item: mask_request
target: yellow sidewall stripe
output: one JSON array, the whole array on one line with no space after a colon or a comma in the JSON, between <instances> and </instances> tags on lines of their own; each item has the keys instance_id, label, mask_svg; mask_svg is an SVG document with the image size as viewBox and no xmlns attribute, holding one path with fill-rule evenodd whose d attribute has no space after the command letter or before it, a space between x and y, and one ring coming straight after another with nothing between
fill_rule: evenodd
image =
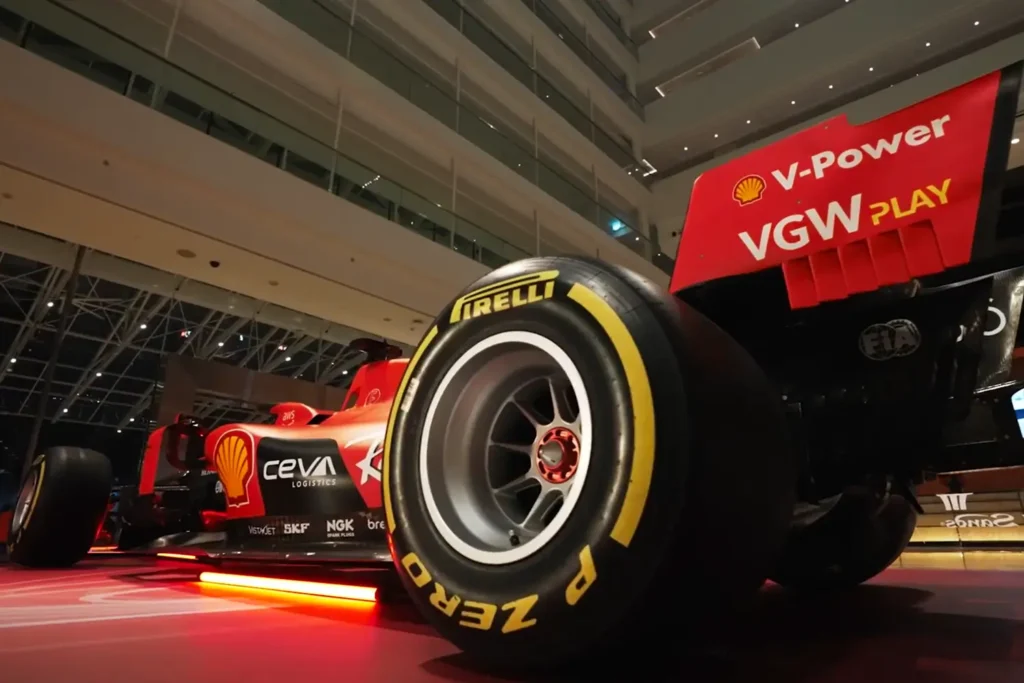
<instances>
[{"instance_id":1,"label":"yellow sidewall stripe","mask_svg":"<svg viewBox=\"0 0 1024 683\"><path fill-rule=\"evenodd\" d=\"M26 529L29 525L32 519L34 512L41 490L46 465L45 460L40 463L40 467L31 504L29 510L23 523L19 533Z\"/></svg>"},{"instance_id":2,"label":"yellow sidewall stripe","mask_svg":"<svg viewBox=\"0 0 1024 683\"><path fill-rule=\"evenodd\" d=\"M647 372L638 348L632 336L620 318L606 301L591 290L580 284L573 284L567 296L586 310L601 326L611 341L622 364L625 372L633 410L633 454L629 482L621 509L609 537L624 547L629 547L638 526L647 501L653 474L655 454L655 423L653 398Z\"/></svg>"},{"instance_id":3,"label":"yellow sidewall stripe","mask_svg":"<svg viewBox=\"0 0 1024 683\"><path fill-rule=\"evenodd\" d=\"M435 325L425 336L411 358L394 397L386 429L381 468L382 472L382 484L384 508L389 532L393 533L397 527L391 502L389 480L391 444L395 423L403 401L403 397L416 366L426 349L438 334L438 329Z\"/></svg>"}]
</instances>

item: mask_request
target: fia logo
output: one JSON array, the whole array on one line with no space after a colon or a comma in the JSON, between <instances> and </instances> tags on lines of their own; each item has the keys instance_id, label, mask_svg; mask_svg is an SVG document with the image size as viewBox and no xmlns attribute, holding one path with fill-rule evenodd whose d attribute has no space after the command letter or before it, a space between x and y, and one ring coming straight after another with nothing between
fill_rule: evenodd
<instances>
[{"instance_id":1,"label":"fia logo","mask_svg":"<svg viewBox=\"0 0 1024 683\"><path fill-rule=\"evenodd\" d=\"M912 321L905 319L896 319L885 323L871 325L863 330L860 335L858 345L861 352L866 358L875 361L884 361L913 354L920 347L922 339L920 331Z\"/></svg>"}]
</instances>

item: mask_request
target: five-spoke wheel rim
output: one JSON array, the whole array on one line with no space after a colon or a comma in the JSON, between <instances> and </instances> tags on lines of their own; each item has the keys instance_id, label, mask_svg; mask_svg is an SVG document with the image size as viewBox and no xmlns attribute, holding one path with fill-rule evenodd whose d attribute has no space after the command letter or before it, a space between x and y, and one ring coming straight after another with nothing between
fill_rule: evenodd
<instances>
[{"instance_id":1,"label":"five-spoke wheel rim","mask_svg":"<svg viewBox=\"0 0 1024 683\"><path fill-rule=\"evenodd\" d=\"M466 558L483 564L498 565L522 560L543 548L563 528L578 500L589 468L591 443L591 407L581 375L568 355L551 340L535 333L512 331L500 333L474 345L447 370L432 398L425 417L419 455L420 483L431 521L447 544Z\"/></svg>"}]
</instances>

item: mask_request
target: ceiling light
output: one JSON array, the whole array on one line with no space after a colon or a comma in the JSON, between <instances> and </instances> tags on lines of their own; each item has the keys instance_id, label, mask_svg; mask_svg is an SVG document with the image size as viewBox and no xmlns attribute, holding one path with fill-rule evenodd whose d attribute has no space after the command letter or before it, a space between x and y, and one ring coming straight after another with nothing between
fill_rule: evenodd
<instances>
[{"instance_id":1,"label":"ceiling light","mask_svg":"<svg viewBox=\"0 0 1024 683\"><path fill-rule=\"evenodd\" d=\"M53 303L52 301L47 303L47 307L48 307L52 308L54 305L54 301Z\"/></svg>"},{"instance_id":2,"label":"ceiling light","mask_svg":"<svg viewBox=\"0 0 1024 683\"><path fill-rule=\"evenodd\" d=\"M17 358L11 358L9 362L12 363L12 364L17 362Z\"/></svg>"},{"instance_id":3,"label":"ceiling light","mask_svg":"<svg viewBox=\"0 0 1024 683\"><path fill-rule=\"evenodd\" d=\"M117 429L117 433L120 433L118 434L122 433L122 430L121 429Z\"/></svg>"},{"instance_id":4,"label":"ceiling light","mask_svg":"<svg viewBox=\"0 0 1024 683\"><path fill-rule=\"evenodd\" d=\"M829 89L833 89L833 85L831 83L828 87Z\"/></svg>"},{"instance_id":5,"label":"ceiling light","mask_svg":"<svg viewBox=\"0 0 1024 683\"><path fill-rule=\"evenodd\" d=\"M869 67L869 72L873 72L873 67Z\"/></svg>"},{"instance_id":6,"label":"ceiling light","mask_svg":"<svg viewBox=\"0 0 1024 683\"><path fill-rule=\"evenodd\" d=\"M688 151L688 146L684 146L684 151Z\"/></svg>"},{"instance_id":7,"label":"ceiling light","mask_svg":"<svg viewBox=\"0 0 1024 683\"><path fill-rule=\"evenodd\" d=\"M130 419L129 417L129 422L134 422L136 418L132 417Z\"/></svg>"},{"instance_id":8,"label":"ceiling light","mask_svg":"<svg viewBox=\"0 0 1024 683\"><path fill-rule=\"evenodd\" d=\"M927 47L931 47L931 43L930 42L926 42L925 46Z\"/></svg>"},{"instance_id":9,"label":"ceiling light","mask_svg":"<svg viewBox=\"0 0 1024 683\"><path fill-rule=\"evenodd\" d=\"M140 325L140 329L144 329L143 330L147 329L147 325L144 323Z\"/></svg>"},{"instance_id":10,"label":"ceiling light","mask_svg":"<svg viewBox=\"0 0 1024 683\"><path fill-rule=\"evenodd\" d=\"M95 375L97 377L102 377L102 372L96 372Z\"/></svg>"},{"instance_id":11,"label":"ceiling light","mask_svg":"<svg viewBox=\"0 0 1024 683\"><path fill-rule=\"evenodd\" d=\"M224 346L224 342L220 341L222 342L218 342L218 347L222 347Z\"/></svg>"},{"instance_id":12,"label":"ceiling light","mask_svg":"<svg viewBox=\"0 0 1024 683\"><path fill-rule=\"evenodd\" d=\"M791 105L795 105L795 100L792 100L791 103Z\"/></svg>"},{"instance_id":13,"label":"ceiling light","mask_svg":"<svg viewBox=\"0 0 1024 683\"><path fill-rule=\"evenodd\" d=\"M751 124L751 120L749 119L747 119L746 122L747 125Z\"/></svg>"},{"instance_id":14,"label":"ceiling light","mask_svg":"<svg viewBox=\"0 0 1024 683\"><path fill-rule=\"evenodd\" d=\"M64 408L63 411L63 413L68 413L68 409L66 408Z\"/></svg>"},{"instance_id":15,"label":"ceiling light","mask_svg":"<svg viewBox=\"0 0 1024 683\"><path fill-rule=\"evenodd\" d=\"M290 362L292 360L290 356L286 356L288 357L285 357L285 362Z\"/></svg>"},{"instance_id":16,"label":"ceiling light","mask_svg":"<svg viewBox=\"0 0 1024 683\"><path fill-rule=\"evenodd\" d=\"M799 23L795 23L794 27L797 28L801 27Z\"/></svg>"},{"instance_id":17,"label":"ceiling light","mask_svg":"<svg viewBox=\"0 0 1024 683\"><path fill-rule=\"evenodd\" d=\"M1017 144L1020 142L1020 138L1016 138L1016 137L1011 140L1011 144Z\"/></svg>"},{"instance_id":18,"label":"ceiling light","mask_svg":"<svg viewBox=\"0 0 1024 683\"><path fill-rule=\"evenodd\" d=\"M343 375L347 375L348 374L348 370L343 370L341 374Z\"/></svg>"},{"instance_id":19,"label":"ceiling light","mask_svg":"<svg viewBox=\"0 0 1024 683\"><path fill-rule=\"evenodd\" d=\"M716 138L716 139L720 136L717 134L718 133L714 134L714 138Z\"/></svg>"},{"instance_id":20,"label":"ceiling light","mask_svg":"<svg viewBox=\"0 0 1024 683\"><path fill-rule=\"evenodd\" d=\"M974 26L979 26L980 22L981 21L975 21L974 24Z\"/></svg>"}]
</instances>

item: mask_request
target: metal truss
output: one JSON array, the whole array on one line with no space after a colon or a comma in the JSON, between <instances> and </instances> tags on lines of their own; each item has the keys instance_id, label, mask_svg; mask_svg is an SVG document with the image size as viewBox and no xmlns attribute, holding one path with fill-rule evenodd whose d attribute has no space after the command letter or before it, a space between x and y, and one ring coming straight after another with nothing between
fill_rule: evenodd
<instances>
[{"instance_id":1,"label":"metal truss","mask_svg":"<svg viewBox=\"0 0 1024 683\"><path fill-rule=\"evenodd\" d=\"M58 358L52 393L44 412L48 423L62 421L127 430L147 430L145 420L165 354L180 354L338 387L346 386L365 355L347 346L361 332L95 252L88 252L73 300L66 337ZM0 242L8 251L0 253L0 415L33 416L38 409L44 368L54 341L58 313L70 269L68 257L74 246L0 223ZM195 410L212 425L230 421L260 421L268 418L265 406L247 406L218 397L204 397Z\"/></svg>"}]
</instances>

